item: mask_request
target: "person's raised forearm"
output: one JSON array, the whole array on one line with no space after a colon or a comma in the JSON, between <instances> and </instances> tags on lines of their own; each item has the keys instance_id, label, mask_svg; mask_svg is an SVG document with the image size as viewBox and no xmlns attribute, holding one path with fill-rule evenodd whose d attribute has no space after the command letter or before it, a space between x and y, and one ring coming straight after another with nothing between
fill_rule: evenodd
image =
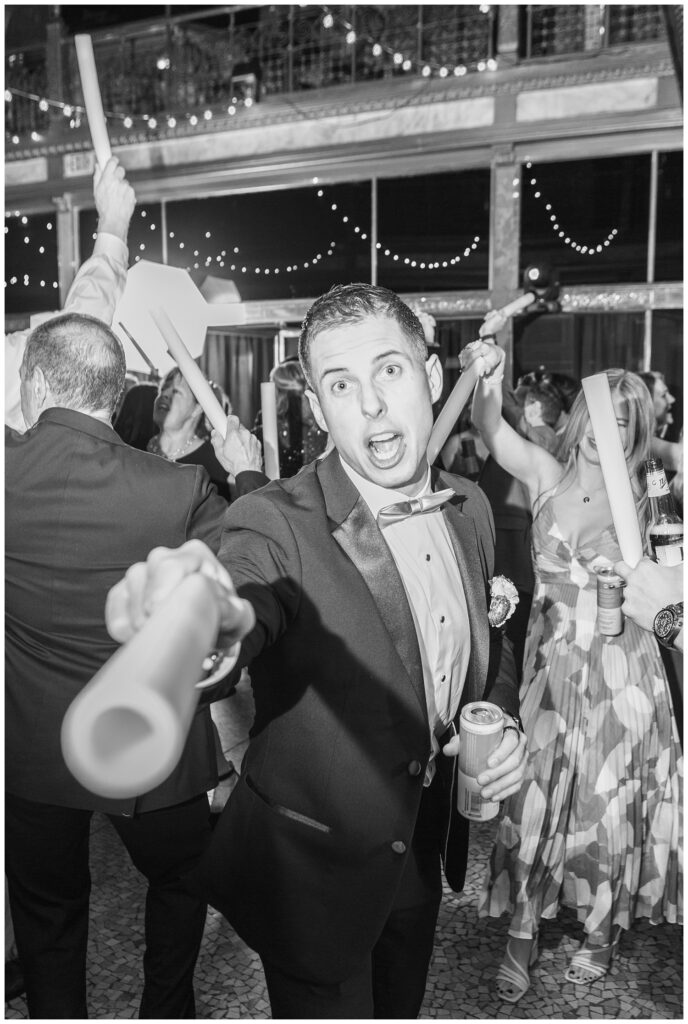
<instances>
[{"instance_id":1,"label":"person's raised forearm","mask_svg":"<svg viewBox=\"0 0 688 1024\"><path fill-rule=\"evenodd\" d=\"M496 434L502 419L502 383L504 376L504 350L493 344L480 341L469 344L461 354L462 366L464 370L480 359L481 375L475 388L472 409L472 420L486 443L490 448L490 439Z\"/></svg>"}]
</instances>

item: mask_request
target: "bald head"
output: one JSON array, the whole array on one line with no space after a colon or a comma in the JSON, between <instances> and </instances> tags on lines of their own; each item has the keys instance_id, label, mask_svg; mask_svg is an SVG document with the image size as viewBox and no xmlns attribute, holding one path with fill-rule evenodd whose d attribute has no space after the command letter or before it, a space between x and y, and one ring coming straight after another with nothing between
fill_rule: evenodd
<instances>
[{"instance_id":1,"label":"bald head","mask_svg":"<svg viewBox=\"0 0 688 1024\"><path fill-rule=\"evenodd\" d=\"M109 419L114 411L124 385L126 365L123 349L117 337L102 321L90 316L75 313L58 316L36 327L28 338L21 369L21 392L22 412L29 428L35 423L43 409L57 406L87 413Z\"/></svg>"}]
</instances>

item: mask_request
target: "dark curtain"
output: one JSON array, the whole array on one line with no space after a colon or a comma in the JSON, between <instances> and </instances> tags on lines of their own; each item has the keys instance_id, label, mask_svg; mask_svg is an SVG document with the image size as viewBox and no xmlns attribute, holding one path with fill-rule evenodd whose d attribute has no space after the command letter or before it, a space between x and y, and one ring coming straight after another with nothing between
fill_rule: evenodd
<instances>
[{"instance_id":1,"label":"dark curtain","mask_svg":"<svg viewBox=\"0 0 688 1024\"><path fill-rule=\"evenodd\" d=\"M617 314L587 314L575 318L578 339L578 375L582 378L615 367L630 370L636 372L642 369L643 356L644 318L643 313L619 313Z\"/></svg>"},{"instance_id":2,"label":"dark curtain","mask_svg":"<svg viewBox=\"0 0 688 1024\"><path fill-rule=\"evenodd\" d=\"M663 374L668 386L676 401L671 411L674 421L665 435L667 440L677 441L683 424L684 389L683 385L684 373L683 344L683 310L654 310L652 322L652 350L651 369Z\"/></svg>"},{"instance_id":3,"label":"dark curtain","mask_svg":"<svg viewBox=\"0 0 688 1024\"><path fill-rule=\"evenodd\" d=\"M637 371L642 369L644 328L644 316L641 312L629 313L575 314L569 313L532 315L516 318L514 326L514 378L540 368L569 375L577 379L614 367Z\"/></svg>"},{"instance_id":4,"label":"dark curtain","mask_svg":"<svg viewBox=\"0 0 688 1024\"><path fill-rule=\"evenodd\" d=\"M230 397L233 412L248 429L252 429L260 404L260 383L268 380L270 372L274 364L274 344L275 330L271 328L257 328L245 333L236 331L208 331L204 351L199 361L199 365L207 377L221 386Z\"/></svg>"},{"instance_id":5,"label":"dark curtain","mask_svg":"<svg viewBox=\"0 0 688 1024\"><path fill-rule=\"evenodd\" d=\"M459 353L465 346L479 337L479 329L482 323L482 318L439 321L438 319L435 334L435 340L440 347L430 350L437 353L443 368L444 374L443 390L440 405L446 400L460 374L459 359Z\"/></svg>"}]
</instances>

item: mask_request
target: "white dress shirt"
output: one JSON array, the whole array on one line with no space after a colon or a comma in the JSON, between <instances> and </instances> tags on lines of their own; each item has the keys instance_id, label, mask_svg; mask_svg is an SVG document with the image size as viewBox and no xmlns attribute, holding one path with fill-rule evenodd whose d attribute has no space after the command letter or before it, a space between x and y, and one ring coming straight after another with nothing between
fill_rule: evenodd
<instances>
[{"instance_id":1,"label":"white dress shirt","mask_svg":"<svg viewBox=\"0 0 688 1024\"><path fill-rule=\"evenodd\" d=\"M436 737L444 732L456 715L465 681L470 652L470 630L465 594L454 551L442 513L438 510L408 518L382 528L382 533L401 576L412 613L421 656L432 745L432 754L425 780L427 786L436 771L432 760L440 749ZM343 468L376 518L381 508L399 501L407 501L409 496L370 482L342 461ZM432 493L429 467L426 480L415 497Z\"/></svg>"}]
</instances>

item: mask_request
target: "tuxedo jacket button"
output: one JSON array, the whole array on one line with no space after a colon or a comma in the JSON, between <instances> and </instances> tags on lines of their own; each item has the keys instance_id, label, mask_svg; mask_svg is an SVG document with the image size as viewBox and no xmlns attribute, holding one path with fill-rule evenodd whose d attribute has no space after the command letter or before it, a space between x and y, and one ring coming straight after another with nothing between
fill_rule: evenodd
<instances>
[{"instance_id":1,"label":"tuxedo jacket button","mask_svg":"<svg viewBox=\"0 0 688 1024\"><path fill-rule=\"evenodd\" d=\"M398 854L402 854L406 852L406 844L402 841L399 840L392 843L392 850Z\"/></svg>"},{"instance_id":2,"label":"tuxedo jacket button","mask_svg":"<svg viewBox=\"0 0 688 1024\"><path fill-rule=\"evenodd\" d=\"M422 770L422 766L419 760L412 760L409 764L407 769L410 776L416 777L420 774Z\"/></svg>"}]
</instances>

